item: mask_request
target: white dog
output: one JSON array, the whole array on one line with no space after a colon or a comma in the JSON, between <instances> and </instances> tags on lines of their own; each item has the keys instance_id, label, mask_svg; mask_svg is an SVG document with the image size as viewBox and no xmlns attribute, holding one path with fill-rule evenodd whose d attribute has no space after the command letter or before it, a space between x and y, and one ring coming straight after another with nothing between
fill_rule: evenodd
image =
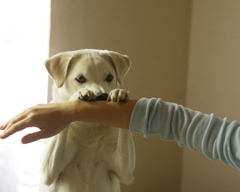
<instances>
[{"instance_id":1,"label":"white dog","mask_svg":"<svg viewBox=\"0 0 240 192\"><path fill-rule=\"evenodd\" d=\"M73 122L61 132L55 136L47 140L43 153L41 161L41 173L40 192L120 192L120 182L127 184L131 183L133 179L133 172L135 165L135 149L131 133L127 130L82 122ZM85 49L81 50L61 53L54 56L47 60L45 64L48 71L55 83L53 87L53 98L52 102L58 103L76 99L93 100L97 98L108 94L108 99L113 102L122 101L126 102L129 98L129 93L125 90L121 89L117 89L118 84L122 84L123 78L128 70L130 65L130 61L128 57L115 52L98 50Z\"/></svg>"}]
</instances>

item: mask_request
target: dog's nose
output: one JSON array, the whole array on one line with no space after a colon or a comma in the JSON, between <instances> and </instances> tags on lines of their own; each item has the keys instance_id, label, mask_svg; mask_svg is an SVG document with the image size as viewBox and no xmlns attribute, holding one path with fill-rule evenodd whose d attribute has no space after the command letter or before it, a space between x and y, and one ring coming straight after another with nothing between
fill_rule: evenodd
<instances>
[{"instance_id":1,"label":"dog's nose","mask_svg":"<svg viewBox=\"0 0 240 192\"><path fill-rule=\"evenodd\" d=\"M106 93L101 93L96 95L96 100L107 100L108 96L108 94Z\"/></svg>"}]
</instances>

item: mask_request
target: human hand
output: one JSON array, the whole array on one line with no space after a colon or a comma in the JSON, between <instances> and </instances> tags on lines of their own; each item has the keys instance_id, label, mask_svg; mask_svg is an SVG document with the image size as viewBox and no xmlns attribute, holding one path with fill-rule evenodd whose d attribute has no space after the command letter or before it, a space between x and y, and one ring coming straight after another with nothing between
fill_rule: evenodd
<instances>
[{"instance_id":1,"label":"human hand","mask_svg":"<svg viewBox=\"0 0 240 192\"><path fill-rule=\"evenodd\" d=\"M22 138L21 142L24 144L36 141L40 139L47 138L55 135L60 132L65 128L71 123L72 104L70 101L65 103L56 103L40 104L30 108L19 114L0 127L0 130L4 130L4 133L0 136L1 140L6 138L17 132L29 127L36 127L41 130L38 132L32 133L27 135Z\"/></svg>"}]
</instances>

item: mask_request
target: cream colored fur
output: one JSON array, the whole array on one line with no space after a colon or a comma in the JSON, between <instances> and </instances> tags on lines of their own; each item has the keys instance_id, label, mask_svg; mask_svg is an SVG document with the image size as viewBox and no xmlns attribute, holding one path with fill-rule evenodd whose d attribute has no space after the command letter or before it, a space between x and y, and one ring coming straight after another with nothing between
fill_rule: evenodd
<instances>
[{"instance_id":1,"label":"cream colored fur","mask_svg":"<svg viewBox=\"0 0 240 192\"><path fill-rule=\"evenodd\" d=\"M135 150L132 138L132 134L127 130L82 122L73 122L59 134L47 140L43 153L41 161L41 173L40 192L120 192L120 182L127 184L133 182L133 172L135 165ZM61 53L54 56L47 60L45 64L48 71L55 83L53 87L53 98L52 102L58 103L81 98L85 95L90 100L95 98L99 93L108 93L110 101L115 102L119 99L126 102L129 98L129 94L126 90L118 89L118 84L122 84L123 79L128 70L130 65L130 61L128 57L115 52L98 50L85 49L81 50ZM79 83L74 79L79 76L84 76L86 83ZM109 74L113 76L112 82L107 82L106 79Z\"/></svg>"}]
</instances>

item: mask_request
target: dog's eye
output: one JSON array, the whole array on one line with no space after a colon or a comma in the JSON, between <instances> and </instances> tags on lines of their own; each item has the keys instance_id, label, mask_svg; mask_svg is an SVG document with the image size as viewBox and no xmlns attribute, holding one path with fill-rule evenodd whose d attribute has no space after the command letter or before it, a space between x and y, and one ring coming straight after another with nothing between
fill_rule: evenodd
<instances>
[{"instance_id":1,"label":"dog's eye","mask_svg":"<svg viewBox=\"0 0 240 192\"><path fill-rule=\"evenodd\" d=\"M107 82L111 82L113 80L113 76L109 74L106 79Z\"/></svg>"},{"instance_id":2,"label":"dog's eye","mask_svg":"<svg viewBox=\"0 0 240 192\"><path fill-rule=\"evenodd\" d=\"M81 76L79 76L75 78L76 81L80 83L85 83L87 80L83 75Z\"/></svg>"}]
</instances>

